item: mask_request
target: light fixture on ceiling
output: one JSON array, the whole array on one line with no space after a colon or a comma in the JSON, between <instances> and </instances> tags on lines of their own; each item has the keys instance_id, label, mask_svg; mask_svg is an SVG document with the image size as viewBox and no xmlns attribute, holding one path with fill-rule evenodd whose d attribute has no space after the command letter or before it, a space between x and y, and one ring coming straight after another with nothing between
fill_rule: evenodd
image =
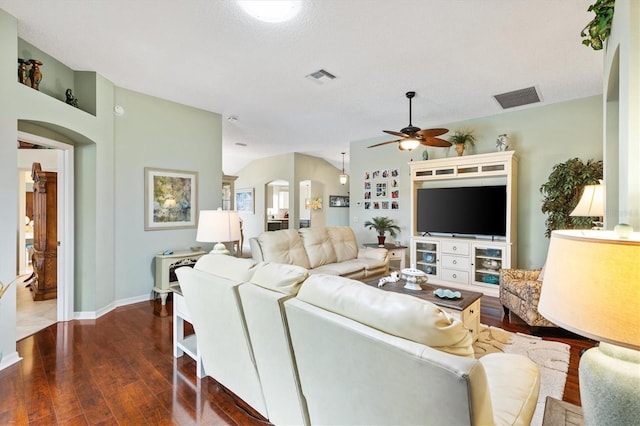
<instances>
[{"instance_id":1,"label":"light fixture on ceiling","mask_svg":"<svg viewBox=\"0 0 640 426\"><path fill-rule=\"evenodd\" d=\"M399 143L399 149L402 150L406 150L411 151L420 145L420 141L418 139L414 138L404 138L406 139L402 139Z\"/></svg>"},{"instance_id":2,"label":"light fixture on ceiling","mask_svg":"<svg viewBox=\"0 0 640 426\"><path fill-rule=\"evenodd\" d=\"M339 176L339 181L341 185L345 185L346 184L348 179L348 175L345 173L344 164L344 160L345 152L342 152L342 172Z\"/></svg>"},{"instance_id":3,"label":"light fixture on ceiling","mask_svg":"<svg viewBox=\"0 0 640 426\"><path fill-rule=\"evenodd\" d=\"M253 17L261 21L271 23L278 23L287 21L295 17L301 8L302 1L298 0L257 0L252 1L248 0L242 0L238 2L244 11Z\"/></svg>"}]
</instances>

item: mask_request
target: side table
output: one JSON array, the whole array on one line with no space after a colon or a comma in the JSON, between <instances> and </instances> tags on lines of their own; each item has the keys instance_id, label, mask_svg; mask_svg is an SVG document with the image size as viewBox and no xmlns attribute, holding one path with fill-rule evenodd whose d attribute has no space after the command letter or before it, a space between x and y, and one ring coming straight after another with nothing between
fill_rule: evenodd
<instances>
[{"instance_id":1,"label":"side table","mask_svg":"<svg viewBox=\"0 0 640 426\"><path fill-rule=\"evenodd\" d=\"M185 321L191 324L191 319L186 304L185 300L179 285L172 285L169 290L173 292L173 354L174 358L178 358L186 354L196 361L196 376L202 379L205 375L195 333L187 336L184 335L184 325Z\"/></svg>"},{"instance_id":2,"label":"side table","mask_svg":"<svg viewBox=\"0 0 640 426\"><path fill-rule=\"evenodd\" d=\"M547 396L545 403L545 409L542 424L544 426L580 426L584 424L581 407Z\"/></svg>"},{"instance_id":3,"label":"side table","mask_svg":"<svg viewBox=\"0 0 640 426\"><path fill-rule=\"evenodd\" d=\"M162 306L160 316L167 316L166 306L167 294L171 291L169 287L173 283L177 283L177 278L174 271L179 267L186 266L193 267L199 258L207 252L199 250L199 251L188 250L186 251L176 251L172 254L164 255L160 253L155 256L155 285L152 290L160 296Z\"/></svg>"},{"instance_id":4,"label":"side table","mask_svg":"<svg viewBox=\"0 0 640 426\"><path fill-rule=\"evenodd\" d=\"M400 271L406 267L406 249L409 247L405 246L385 243L383 248L387 249L389 252L389 257L390 261L399 261ZM367 248L376 248L381 247L375 243L367 243L362 245Z\"/></svg>"}]
</instances>

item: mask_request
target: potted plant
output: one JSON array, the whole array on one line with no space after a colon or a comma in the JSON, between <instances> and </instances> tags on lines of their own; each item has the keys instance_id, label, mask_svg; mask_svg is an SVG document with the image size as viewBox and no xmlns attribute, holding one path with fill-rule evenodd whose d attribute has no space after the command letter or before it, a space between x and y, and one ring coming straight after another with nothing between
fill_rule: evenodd
<instances>
[{"instance_id":1,"label":"potted plant","mask_svg":"<svg viewBox=\"0 0 640 426\"><path fill-rule=\"evenodd\" d=\"M462 156L467 144L472 145L476 142L476 138L471 131L467 130L463 130L459 131L456 131L448 140L455 145L458 156Z\"/></svg>"},{"instance_id":2,"label":"potted plant","mask_svg":"<svg viewBox=\"0 0 640 426\"><path fill-rule=\"evenodd\" d=\"M365 227L369 229L375 229L378 233L378 245L383 248L385 241L385 233L389 233L392 237L396 237L397 233L400 232L400 227L394 224L392 219L385 217L374 217L370 220L367 220L364 224Z\"/></svg>"},{"instance_id":3,"label":"potted plant","mask_svg":"<svg viewBox=\"0 0 640 426\"><path fill-rule=\"evenodd\" d=\"M581 44L592 47L595 50L601 50L611 30L611 26L614 13L615 0L598 0L586 10L593 13L594 11L595 16L585 27L580 34L584 39Z\"/></svg>"},{"instance_id":4,"label":"potted plant","mask_svg":"<svg viewBox=\"0 0 640 426\"><path fill-rule=\"evenodd\" d=\"M558 164L554 166L547 182L540 187L540 191L543 196L543 202L541 208L542 212L547 214L545 235L548 239L554 229L589 229L592 225L592 219L587 217L570 217L571 213L578 203L583 189L585 185L596 184L603 176L603 162L599 160L588 160L585 164L578 158L572 158L563 163Z\"/></svg>"}]
</instances>

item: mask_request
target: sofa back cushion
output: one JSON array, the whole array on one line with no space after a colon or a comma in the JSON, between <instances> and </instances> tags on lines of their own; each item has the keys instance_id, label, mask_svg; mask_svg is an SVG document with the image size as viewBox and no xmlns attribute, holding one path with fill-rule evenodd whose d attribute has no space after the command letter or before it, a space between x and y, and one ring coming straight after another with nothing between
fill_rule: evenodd
<instances>
[{"instance_id":1,"label":"sofa back cushion","mask_svg":"<svg viewBox=\"0 0 640 426\"><path fill-rule=\"evenodd\" d=\"M412 296L389 292L350 279L328 275L317 274L309 277L299 291L297 299L356 321L395 336L423 344L454 355L474 357L471 334L459 320L450 317L433 303Z\"/></svg>"},{"instance_id":2,"label":"sofa back cushion","mask_svg":"<svg viewBox=\"0 0 640 426\"><path fill-rule=\"evenodd\" d=\"M324 227L319 227L315 228L303 228L298 231L300 235L309 260L310 268L315 268L320 266L337 262L337 258L334 246L329 236L328 228Z\"/></svg>"},{"instance_id":3,"label":"sofa back cushion","mask_svg":"<svg viewBox=\"0 0 640 426\"><path fill-rule=\"evenodd\" d=\"M210 273L216 276L239 282L244 282L249 280L254 274L257 261L252 259L242 258L219 254L206 254L198 259L194 267L194 269Z\"/></svg>"},{"instance_id":4,"label":"sofa back cushion","mask_svg":"<svg viewBox=\"0 0 640 426\"><path fill-rule=\"evenodd\" d=\"M336 254L337 262L341 262L357 258L358 254L358 247L355 234L352 228L348 226L337 226L335 227L330 227L326 228L333 247Z\"/></svg>"},{"instance_id":5,"label":"sofa back cushion","mask_svg":"<svg viewBox=\"0 0 640 426\"><path fill-rule=\"evenodd\" d=\"M296 295L303 281L310 275L306 269L296 265L272 263L260 263L255 267L255 272L251 278L250 282L261 287L280 293L287 295Z\"/></svg>"},{"instance_id":6,"label":"sofa back cushion","mask_svg":"<svg viewBox=\"0 0 640 426\"><path fill-rule=\"evenodd\" d=\"M310 270L310 263L301 238L297 230L293 229L264 232L257 237L263 254L263 260L266 262L273 262L277 263L297 265Z\"/></svg>"}]
</instances>

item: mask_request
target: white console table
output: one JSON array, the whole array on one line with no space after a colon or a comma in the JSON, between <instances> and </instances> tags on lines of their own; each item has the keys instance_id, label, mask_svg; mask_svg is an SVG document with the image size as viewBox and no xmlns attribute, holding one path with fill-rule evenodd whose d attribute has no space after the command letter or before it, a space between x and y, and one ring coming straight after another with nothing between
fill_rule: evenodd
<instances>
[{"instance_id":1,"label":"white console table","mask_svg":"<svg viewBox=\"0 0 640 426\"><path fill-rule=\"evenodd\" d=\"M175 251L174 253L165 255L160 253L155 256L155 285L152 290L157 294L160 295L162 307L161 316L166 315L166 302L168 294L170 291L170 284L177 284L177 279L174 270L181 266L193 266L198 259L207 252L199 251L187 250L189 251Z\"/></svg>"},{"instance_id":2,"label":"white console table","mask_svg":"<svg viewBox=\"0 0 640 426\"><path fill-rule=\"evenodd\" d=\"M173 354L174 358L178 358L186 354L196 361L196 376L201 379L205 375L195 333L187 336L184 335L184 325L185 321L191 323L191 319L183 296L179 285L172 285L169 290L173 292Z\"/></svg>"}]
</instances>

